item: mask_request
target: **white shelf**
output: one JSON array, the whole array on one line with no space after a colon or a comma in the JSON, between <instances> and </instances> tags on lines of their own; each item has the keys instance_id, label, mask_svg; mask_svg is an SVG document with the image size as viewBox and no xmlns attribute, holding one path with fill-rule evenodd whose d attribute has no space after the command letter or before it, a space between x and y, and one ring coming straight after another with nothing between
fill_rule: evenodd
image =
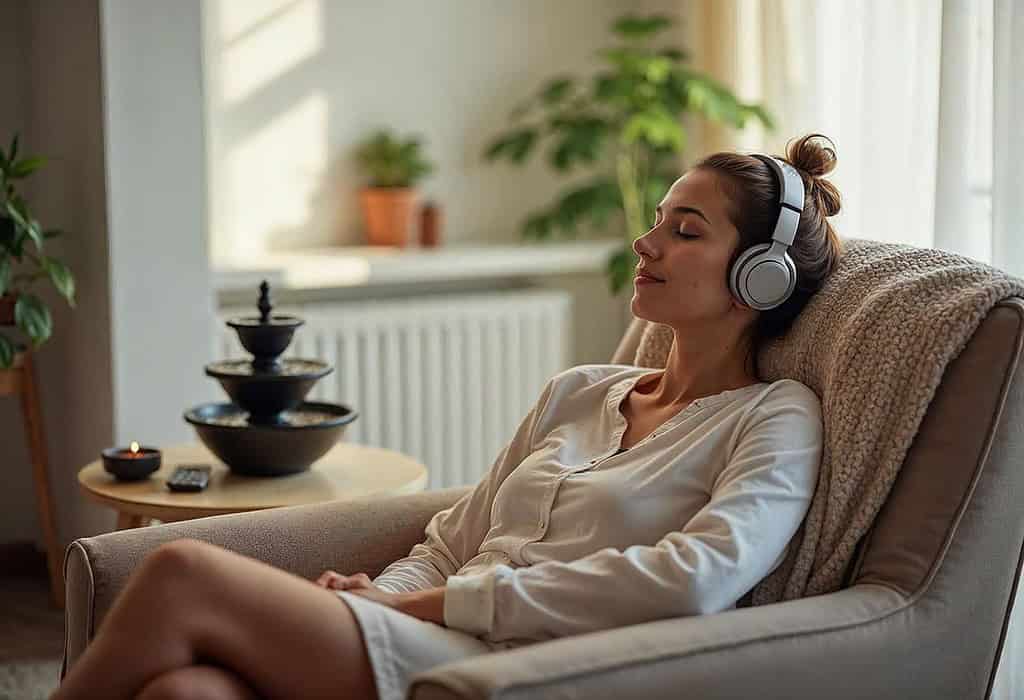
<instances>
[{"instance_id":1,"label":"white shelf","mask_svg":"<svg viewBox=\"0 0 1024 700\"><path fill-rule=\"evenodd\" d=\"M264 255L213 269L214 286L220 292L240 290L250 291L265 278L275 290L304 290L338 288L365 288L374 286L494 278L529 277L544 275L603 271L611 253L622 245L622 239L587 239L574 241L515 245L452 245L435 248L408 248L339 246Z\"/></svg>"}]
</instances>

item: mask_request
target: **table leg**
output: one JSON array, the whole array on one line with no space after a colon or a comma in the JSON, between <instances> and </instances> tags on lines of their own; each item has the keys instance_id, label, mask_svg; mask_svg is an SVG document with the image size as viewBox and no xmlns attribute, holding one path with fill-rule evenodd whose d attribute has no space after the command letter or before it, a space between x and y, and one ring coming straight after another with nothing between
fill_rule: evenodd
<instances>
[{"instance_id":1,"label":"table leg","mask_svg":"<svg viewBox=\"0 0 1024 700\"><path fill-rule=\"evenodd\" d=\"M24 424L33 468L34 480L40 520L46 545L52 599L58 608L64 609L63 549L59 542L56 518L56 508L48 473L48 459L46 442L44 437L42 413L37 387L35 370L31 352L23 352L23 357L21 394Z\"/></svg>"},{"instance_id":2,"label":"table leg","mask_svg":"<svg viewBox=\"0 0 1024 700\"><path fill-rule=\"evenodd\" d=\"M145 524L145 517L123 512L119 512L117 520L117 530L131 529L143 526Z\"/></svg>"}]
</instances>

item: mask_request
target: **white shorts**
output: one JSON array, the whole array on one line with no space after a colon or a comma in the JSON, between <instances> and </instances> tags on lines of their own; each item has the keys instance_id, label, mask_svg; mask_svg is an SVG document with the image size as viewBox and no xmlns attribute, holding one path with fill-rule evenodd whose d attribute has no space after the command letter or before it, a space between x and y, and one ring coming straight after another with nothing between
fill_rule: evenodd
<instances>
[{"instance_id":1,"label":"white shorts","mask_svg":"<svg viewBox=\"0 0 1024 700\"><path fill-rule=\"evenodd\" d=\"M412 676L421 671L452 661L502 650L518 645L508 642L489 642L466 633L416 618L377 602L345 591L333 591L348 604L359 624L365 641L380 700L404 700Z\"/></svg>"}]
</instances>

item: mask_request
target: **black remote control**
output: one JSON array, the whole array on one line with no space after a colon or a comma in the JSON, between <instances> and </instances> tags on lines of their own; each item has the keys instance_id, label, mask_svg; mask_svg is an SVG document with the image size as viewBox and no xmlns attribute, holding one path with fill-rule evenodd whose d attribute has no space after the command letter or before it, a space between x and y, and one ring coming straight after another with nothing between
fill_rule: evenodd
<instances>
[{"instance_id":1,"label":"black remote control","mask_svg":"<svg viewBox=\"0 0 1024 700\"><path fill-rule=\"evenodd\" d=\"M199 464L179 465L165 482L171 491L190 492L202 491L208 486L212 467L208 465Z\"/></svg>"}]
</instances>

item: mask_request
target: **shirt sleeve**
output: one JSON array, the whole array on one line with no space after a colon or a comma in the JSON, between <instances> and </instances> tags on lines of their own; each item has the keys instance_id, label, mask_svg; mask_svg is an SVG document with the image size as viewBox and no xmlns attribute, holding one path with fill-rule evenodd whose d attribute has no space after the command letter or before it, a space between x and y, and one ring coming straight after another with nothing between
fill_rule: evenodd
<instances>
[{"instance_id":1,"label":"shirt sleeve","mask_svg":"<svg viewBox=\"0 0 1024 700\"><path fill-rule=\"evenodd\" d=\"M547 382L535 404L522 420L514 436L499 454L489 471L477 485L450 507L435 514L425 527L425 541L413 546L409 555L388 565L372 582L382 589L394 593L415 591L445 585L447 578L478 553L479 547L490 528L491 507L497 490L510 473L528 456L532 453L537 426L551 397L557 375Z\"/></svg>"},{"instance_id":2,"label":"shirt sleeve","mask_svg":"<svg viewBox=\"0 0 1024 700\"><path fill-rule=\"evenodd\" d=\"M548 561L516 569L501 564L483 573L448 577L444 607L446 625L495 641L512 639L543 640L680 616L708 614L728 609L782 562L786 548L806 514L816 487L823 441L820 402L807 388L808 397L780 397L773 406L758 406L713 485L709 500L679 531L670 532L654 545L633 545L623 551L608 547L571 562Z\"/></svg>"}]
</instances>

